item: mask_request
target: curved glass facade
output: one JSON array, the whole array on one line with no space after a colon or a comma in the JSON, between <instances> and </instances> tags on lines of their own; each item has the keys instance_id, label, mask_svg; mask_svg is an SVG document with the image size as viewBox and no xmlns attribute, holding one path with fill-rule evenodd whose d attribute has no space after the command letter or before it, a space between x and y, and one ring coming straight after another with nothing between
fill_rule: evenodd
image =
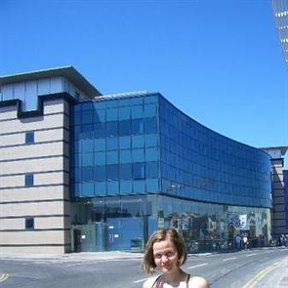
<instances>
[{"instance_id":1,"label":"curved glass facade","mask_svg":"<svg viewBox=\"0 0 288 288\"><path fill-rule=\"evenodd\" d=\"M177 109L161 96L159 102L160 136L162 192L166 192L190 199L202 201L235 205L265 207L271 208L271 192L270 171L271 167L269 155L262 151L237 142L220 135L196 122Z\"/></svg>"},{"instance_id":2,"label":"curved glass facade","mask_svg":"<svg viewBox=\"0 0 288 288\"><path fill-rule=\"evenodd\" d=\"M75 201L72 216L74 231L74 250L90 251L124 249L141 249L150 234L158 227L173 226L182 231L190 249L211 249L225 245L229 242L232 246L235 233L247 233L259 244L259 239L267 241L270 236L270 214L271 202L270 157L262 151L237 142L220 135L196 122L180 111L159 94L146 94L133 97L97 98L93 101L78 103L72 107L72 150L71 179L74 189L73 194ZM81 248L76 240L78 231L82 235Z\"/></svg>"}]
</instances>

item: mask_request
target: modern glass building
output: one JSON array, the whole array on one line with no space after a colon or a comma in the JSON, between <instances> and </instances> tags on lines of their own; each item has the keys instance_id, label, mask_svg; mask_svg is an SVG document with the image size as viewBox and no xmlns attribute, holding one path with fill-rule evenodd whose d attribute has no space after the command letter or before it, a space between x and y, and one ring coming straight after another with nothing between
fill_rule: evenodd
<instances>
[{"instance_id":1,"label":"modern glass building","mask_svg":"<svg viewBox=\"0 0 288 288\"><path fill-rule=\"evenodd\" d=\"M159 93L151 94L147 93L128 97L101 97L89 102L78 103L73 106L71 130L73 146L72 151L73 159L71 169L73 173L72 179L74 204L72 219L73 227L73 249L83 251L126 249L142 249L148 235L158 227L173 226L181 230L190 249L210 249L232 245L236 234L248 234L255 245L263 245L270 237L271 182L270 175L271 166L269 155L262 151L227 138L201 125L176 108Z\"/></svg>"},{"instance_id":2,"label":"modern glass building","mask_svg":"<svg viewBox=\"0 0 288 288\"><path fill-rule=\"evenodd\" d=\"M281 159L275 160L272 173L271 156L266 152L235 141L210 130L183 113L159 93L134 93L115 96L104 96L77 71L71 66L4 76L0 78L0 253L64 253L74 251L142 250L149 235L157 228L173 226L182 232L190 252L233 247L236 234L248 234L252 245L265 245L271 238L271 183L275 182L279 203L283 194L279 189L283 179L277 180L283 163ZM278 212L276 221L279 228L282 224L277 219L284 218Z\"/></svg>"},{"instance_id":3,"label":"modern glass building","mask_svg":"<svg viewBox=\"0 0 288 288\"><path fill-rule=\"evenodd\" d=\"M280 40L280 43L283 54L284 59L286 64L288 65L288 1L286 0L272 0L272 4L276 26Z\"/></svg>"}]
</instances>

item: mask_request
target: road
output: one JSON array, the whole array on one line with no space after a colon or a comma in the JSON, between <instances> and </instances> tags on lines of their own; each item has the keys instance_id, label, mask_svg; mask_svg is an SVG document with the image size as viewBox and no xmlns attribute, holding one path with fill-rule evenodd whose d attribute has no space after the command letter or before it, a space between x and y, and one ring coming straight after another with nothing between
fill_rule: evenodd
<instances>
[{"instance_id":1,"label":"road","mask_svg":"<svg viewBox=\"0 0 288 288\"><path fill-rule=\"evenodd\" d=\"M96 257L75 257L71 256L43 258L16 258L0 256L0 286L4 288L35 288L55 288L83 288L131 288L142 287L143 283L148 276L141 270L141 255L119 258L99 259ZM213 288L223 287L234 288L275 287L272 277L273 272L283 269L288 270L288 248L283 248L273 247L226 253L211 253L190 255L186 263L183 268L192 275L200 275L205 277L210 283Z\"/></svg>"}]
</instances>

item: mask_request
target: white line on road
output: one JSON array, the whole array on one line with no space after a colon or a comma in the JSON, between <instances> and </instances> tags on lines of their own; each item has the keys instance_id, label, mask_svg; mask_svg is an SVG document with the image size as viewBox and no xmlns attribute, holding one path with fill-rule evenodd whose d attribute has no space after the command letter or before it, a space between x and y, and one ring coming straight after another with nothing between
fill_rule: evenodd
<instances>
[{"instance_id":1,"label":"white line on road","mask_svg":"<svg viewBox=\"0 0 288 288\"><path fill-rule=\"evenodd\" d=\"M208 263L204 263L200 264L187 267L187 269L193 269L201 267L208 265Z\"/></svg>"},{"instance_id":2,"label":"white line on road","mask_svg":"<svg viewBox=\"0 0 288 288\"><path fill-rule=\"evenodd\" d=\"M248 257L249 257L257 255L256 253L252 253L254 254L249 254L245 256Z\"/></svg>"},{"instance_id":3,"label":"white line on road","mask_svg":"<svg viewBox=\"0 0 288 288\"><path fill-rule=\"evenodd\" d=\"M146 281L148 278L143 278L145 279L141 279L133 281L133 283L138 283Z\"/></svg>"},{"instance_id":4,"label":"white line on road","mask_svg":"<svg viewBox=\"0 0 288 288\"><path fill-rule=\"evenodd\" d=\"M231 257L223 259L223 262L229 261L237 259L236 257Z\"/></svg>"}]
</instances>

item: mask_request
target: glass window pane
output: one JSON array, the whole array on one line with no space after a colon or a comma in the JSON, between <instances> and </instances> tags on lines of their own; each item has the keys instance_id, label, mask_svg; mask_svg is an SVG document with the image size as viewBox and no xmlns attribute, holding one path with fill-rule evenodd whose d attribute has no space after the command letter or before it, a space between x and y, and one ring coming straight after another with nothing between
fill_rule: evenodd
<instances>
[{"instance_id":1,"label":"glass window pane","mask_svg":"<svg viewBox=\"0 0 288 288\"><path fill-rule=\"evenodd\" d=\"M83 167L81 170L82 177L82 181L86 182L93 181L94 179L94 170L93 166L89 166L91 167Z\"/></svg>"},{"instance_id":2,"label":"glass window pane","mask_svg":"<svg viewBox=\"0 0 288 288\"><path fill-rule=\"evenodd\" d=\"M159 177L158 172L158 162L147 162L146 165L146 177L149 178L157 178Z\"/></svg>"},{"instance_id":3,"label":"glass window pane","mask_svg":"<svg viewBox=\"0 0 288 288\"><path fill-rule=\"evenodd\" d=\"M95 195L98 196L102 196L106 195L106 182L98 182L96 183L95 184Z\"/></svg>"},{"instance_id":4,"label":"glass window pane","mask_svg":"<svg viewBox=\"0 0 288 288\"><path fill-rule=\"evenodd\" d=\"M141 162L145 161L145 158L144 149L136 149L132 150L132 158L133 162Z\"/></svg>"},{"instance_id":5,"label":"glass window pane","mask_svg":"<svg viewBox=\"0 0 288 288\"><path fill-rule=\"evenodd\" d=\"M157 121L156 117L151 117L153 118L145 118L145 134L156 134L157 132Z\"/></svg>"},{"instance_id":6,"label":"glass window pane","mask_svg":"<svg viewBox=\"0 0 288 288\"><path fill-rule=\"evenodd\" d=\"M105 149L105 139L95 139L94 142L94 150L97 151L104 151Z\"/></svg>"},{"instance_id":7,"label":"glass window pane","mask_svg":"<svg viewBox=\"0 0 288 288\"><path fill-rule=\"evenodd\" d=\"M118 163L118 150L116 151L108 151L107 154L107 164L114 164Z\"/></svg>"},{"instance_id":8,"label":"glass window pane","mask_svg":"<svg viewBox=\"0 0 288 288\"><path fill-rule=\"evenodd\" d=\"M145 164L143 163L134 163L133 166L133 179L135 180L144 179L145 177Z\"/></svg>"},{"instance_id":9,"label":"glass window pane","mask_svg":"<svg viewBox=\"0 0 288 288\"><path fill-rule=\"evenodd\" d=\"M150 135L145 135L145 144L147 147L152 146L157 146L158 141L157 140L157 135L155 134L148 134Z\"/></svg>"},{"instance_id":10,"label":"glass window pane","mask_svg":"<svg viewBox=\"0 0 288 288\"><path fill-rule=\"evenodd\" d=\"M145 188L145 181L141 181L137 180L139 181L133 181L133 193L135 194L144 193L146 189Z\"/></svg>"},{"instance_id":11,"label":"glass window pane","mask_svg":"<svg viewBox=\"0 0 288 288\"><path fill-rule=\"evenodd\" d=\"M130 113L131 115L131 111L130 107L123 107L119 108L119 121L124 120L129 120L131 116Z\"/></svg>"},{"instance_id":12,"label":"glass window pane","mask_svg":"<svg viewBox=\"0 0 288 288\"><path fill-rule=\"evenodd\" d=\"M147 179L146 182L146 186L147 192L154 193L158 192L159 190L159 184L158 179Z\"/></svg>"},{"instance_id":13,"label":"glass window pane","mask_svg":"<svg viewBox=\"0 0 288 288\"><path fill-rule=\"evenodd\" d=\"M119 148L122 149L130 149L131 147L131 138L130 136L126 136L124 137L120 137L119 140Z\"/></svg>"},{"instance_id":14,"label":"glass window pane","mask_svg":"<svg viewBox=\"0 0 288 288\"><path fill-rule=\"evenodd\" d=\"M95 181L98 182L102 182L106 181L106 166L96 166L95 169Z\"/></svg>"},{"instance_id":15,"label":"glass window pane","mask_svg":"<svg viewBox=\"0 0 288 288\"><path fill-rule=\"evenodd\" d=\"M144 136L132 136L132 148L140 148L144 147Z\"/></svg>"},{"instance_id":16,"label":"glass window pane","mask_svg":"<svg viewBox=\"0 0 288 288\"><path fill-rule=\"evenodd\" d=\"M131 121L129 120L122 120L124 121L119 121L119 136L127 136L131 134Z\"/></svg>"},{"instance_id":17,"label":"glass window pane","mask_svg":"<svg viewBox=\"0 0 288 288\"><path fill-rule=\"evenodd\" d=\"M81 165L81 166L85 167L83 166L92 166L93 164L93 153L88 153L86 154L82 154Z\"/></svg>"},{"instance_id":18,"label":"glass window pane","mask_svg":"<svg viewBox=\"0 0 288 288\"><path fill-rule=\"evenodd\" d=\"M107 109L106 112L106 120L109 121L118 121L118 109Z\"/></svg>"},{"instance_id":19,"label":"glass window pane","mask_svg":"<svg viewBox=\"0 0 288 288\"><path fill-rule=\"evenodd\" d=\"M152 117L156 116L157 113L156 106L155 104L146 104L144 107L144 111L145 117Z\"/></svg>"},{"instance_id":20,"label":"glass window pane","mask_svg":"<svg viewBox=\"0 0 288 288\"><path fill-rule=\"evenodd\" d=\"M144 124L143 119L134 119L132 122L132 134L143 134L144 132Z\"/></svg>"},{"instance_id":21,"label":"glass window pane","mask_svg":"<svg viewBox=\"0 0 288 288\"><path fill-rule=\"evenodd\" d=\"M120 175L120 179L128 180L132 179L132 164L128 163L126 164L121 164L119 170Z\"/></svg>"},{"instance_id":22,"label":"glass window pane","mask_svg":"<svg viewBox=\"0 0 288 288\"><path fill-rule=\"evenodd\" d=\"M107 195L114 195L119 194L119 182L117 181L110 181L112 182L107 182Z\"/></svg>"},{"instance_id":23,"label":"glass window pane","mask_svg":"<svg viewBox=\"0 0 288 288\"><path fill-rule=\"evenodd\" d=\"M107 181L117 180L119 179L118 170L118 165L107 165L106 167L106 171Z\"/></svg>"},{"instance_id":24,"label":"glass window pane","mask_svg":"<svg viewBox=\"0 0 288 288\"><path fill-rule=\"evenodd\" d=\"M110 137L112 138L107 138L106 142L106 146L107 150L117 150L118 148L118 138L114 137Z\"/></svg>"},{"instance_id":25,"label":"glass window pane","mask_svg":"<svg viewBox=\"0 0 288 288\"><path fill-rule=\"evenodd\" d=\"M114 136L118 136L118 122L107 122L106 125L106 136L109 137Z\"/></svg>"},{"instance_id":26,"label":"glass window pane","mask_svg":"<svg viewBox=\"0 0 288 288\"><path fill-rule=\"evenodd\" d=\"M159 160L159 154L157 148L147 148L146 147L145 152L146 161L155 161Z\"/></svg>"},{"instance_id":27,"label":"glass window pane","mask_svg":"<svg viewBox=\"0 0 288 288\"><path fill-rule=\"evenodd\" d=\"M106 164L106 161L105 152L95 152L95 156L94 163L96 165L101 165Z\"/></svg>"},{"instance_id":28,"label":"glass window pane","mask_svg":"<svg viewBox=\"0 0 288 288\"><path fill-rule=\"evenodd\" d=\"M120 181L120 194L131 194L133 190L132 183L132 181Z\"/></svg>"},{"instance_id":29,"label":"glass window pane","mask_svg":"<svg viewBox=\"0 0 288 288\"><path fill-rule=\"evenodd\" d=\"M132 159L131 150L120 150L120 163L127 163L132 162Z\"/></svg>"},{"instance_id":30,"label":"glass window pane","mask_svg":"<svg viewBox=\"0 0 288 288\"><path fill-rule=\"evenodd\" d=\"M132 109L132 119L143 118L144 116L143 105L139 106L134 106Z\"/></svg>"}]
</instances>

